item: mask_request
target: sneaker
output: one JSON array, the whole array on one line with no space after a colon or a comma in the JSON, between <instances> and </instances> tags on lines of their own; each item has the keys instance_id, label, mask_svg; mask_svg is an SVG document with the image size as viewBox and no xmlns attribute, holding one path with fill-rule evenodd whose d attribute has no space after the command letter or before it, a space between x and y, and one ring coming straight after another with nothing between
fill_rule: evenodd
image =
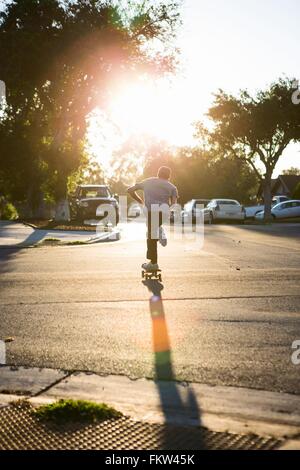
<instances>
[{"instance_id":1,"label":"sneaker","mask_svg":"<svg viewBox=\"0 0 300 470\"><path fill-rule=\"evenodd\" d=\"M153 264L150 262L148 263L143 263L142 265L142 269L143 269L148 272L157 271L159 268L158 264Z\"/></svg>"},{"instance_id":2,"label":"sneaker","mask_svg":"<svg viewBox=\"0 0 300 470\"><path fill-rule=\"evenodd\" d=\"M167 244L167 239L165 231L162 225L161 227L160 225L159 230L159 242L164 248Z\"/></svg>"}]
</instances>

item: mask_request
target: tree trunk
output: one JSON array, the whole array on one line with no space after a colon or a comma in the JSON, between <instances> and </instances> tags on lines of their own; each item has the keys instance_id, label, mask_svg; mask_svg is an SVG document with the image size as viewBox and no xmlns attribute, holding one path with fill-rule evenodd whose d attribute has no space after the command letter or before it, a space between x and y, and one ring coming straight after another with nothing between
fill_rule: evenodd
<instances>
[{"instance_id":1,"label":"tree trunk","mask_svg":"<svg viewBox=\"0 0 300 470\"><path fill-rule=\"evenodd\" d=\"M59 173L60 177L56 185L56 200L55 221L70 221L70 214L69 203L67 195L67 181L68 177L64 174L62 170Z\"/></svg>"},{"instance_id":2,"label":"tree trunk","mask_svg":"<svg viewBox=\"0 0 300 470\"><path fill-rule=\"evenodd\" d=\"M265 205L264 212L264 221L267 222L271 222L272 220L271 210L272 200L271 188L272 174L270 171L267 171L265 177L263 185L264 193L264 207Z\"/></svg>"},{"instance_id":3,"label":"tree trunk","mask_svg":"<svg viewBox=\"0 0 300 470\"><path fill-rule=\"evenodd\" d=\"M55 214L55 221L69 221L70 219L69 201L68 200L67 198L62 198L57 202Z\"/></svg>"},{"instance_id":4,"label":"tree trunk","mask_svg":"<svg viewBox=\"0 0 300 470\"><path fill-rule=\"evenodd\" d=\"M27 190L26 199L24 203L22 204L22 208L20 213L20 217L26 219L32 219L34 216L33 210L34 202L34 190L32 185L29 186Z\"/></svg>"}]
</instances>

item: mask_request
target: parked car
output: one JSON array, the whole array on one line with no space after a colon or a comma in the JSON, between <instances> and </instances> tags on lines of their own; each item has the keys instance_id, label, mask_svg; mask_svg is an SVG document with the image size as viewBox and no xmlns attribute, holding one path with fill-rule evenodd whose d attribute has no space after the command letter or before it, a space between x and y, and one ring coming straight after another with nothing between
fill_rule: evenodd
<instances>
[{"instance_id":1,"label":"parked car","mask_svg":"<svg viewBox=\"0 0 300 470\"><path fill-rule=\"evenodd\" d=\"M70 203L71 219L83 222L86 220L96 219L100 220L107 214L99 216L96 212L99 206L104 205L110 205L115 209L117 218L109 220L113 223L118 223L119 219L119 209L118 202L115 196L112 195L107 185L81 185L77 187L75 194L70 196Z\"/></svg>"},{"instance_id":2,"label":"parked car","mask_svg":"<svg viewBox=\"0 0 300 470\"><path fill-rule=\"evenodd\" d=\"M208 217L209 222L212 223L219 220L232 220L239 221L243 223L245 219L245 209L238 201L229 199L214 199L209 202L207 206L204 210L205 214L205 219Z\"/></svg>"},{"instance_id":3,"label":"parked car","mask_svg":"<svg viewBox=\"0 0 300 470\"><path fill-rule=\"evenodd\" d=\"M192 224L196 222L197 215L199 214L199 211L203 211L207 206L211 200L209 199L191 199L193 200L189 201L185 204L181 214L182 220L192 220ZM204 212L204 222L209 222L210 220L209 213Z\"/></svg>"},{"instance_id":4,"label":"parked car","mask_svg":"<svg viewBox=\"0 0 300 470\"><path fill-rule=\"evenodd\" d=\"M272 207L271 212L273 219L278 219L295 218L300 217L300 200L288 200L290 201L283 202L276 205ZM260 211L255 217L256 220L262 220L264 217L264 211Z\"/></svg>"},{"instance_id":5,"label":"parked car","mask_svg":"<svg viewBox=\"0 0 300 470\"><path fill-rule=\"evenodd\" d=\"M131 203L128 208L128 218L136 218L142 215L143 211L143 207L141 204L137 203L133 202L135 203Z\"/></svg>"},{"instance_id":6,"label":"parked car","mask_svg":"<svg viewBox=\"0 0 300 470\"><path fill-rule=\"evenodd\" d=\"M257 205L248 207L245 207L246 214L246 218L253 218L260 212L264 210L264 206L262 203L261 205ZM277 195L279 196L274 196L272 199L272 206L274 206L282 202L284 202L289 200L291 199L286 196L282 195Z\"/></svg>"}]
</instances>

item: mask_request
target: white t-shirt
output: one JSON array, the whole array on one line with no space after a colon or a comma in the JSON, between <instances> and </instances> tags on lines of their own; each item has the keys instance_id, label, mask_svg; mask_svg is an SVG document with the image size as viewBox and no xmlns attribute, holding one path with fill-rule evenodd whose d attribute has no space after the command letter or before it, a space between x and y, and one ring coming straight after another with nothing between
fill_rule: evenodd
<instances>
[{"instance_id":1,"label":"white t-shirt","mask_svg":"<svg viewBox=\"0 0 300 470\"><path fill-rule=\"evenodd\" d=\"M178 192L176 186L171 183L167 180L161 178L155 177L151 177L153 178L148 178L132 187L133 191L139 190L143 190L144 192L145 205L149 211L152 205L156 205L167 204L169 207L169 202L171 197L178 198Z\"/></svg>"}]
</instances>

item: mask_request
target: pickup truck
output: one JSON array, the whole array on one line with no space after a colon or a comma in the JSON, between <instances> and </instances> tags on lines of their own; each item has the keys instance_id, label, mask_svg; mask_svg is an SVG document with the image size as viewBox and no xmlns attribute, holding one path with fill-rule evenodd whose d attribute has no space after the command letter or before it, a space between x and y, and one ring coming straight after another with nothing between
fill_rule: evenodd
<instances>
[{"instance_id":1,"label":"pickup truck","mask_svg":"<svg viewBox=\"0 0 300 470\"><path fill-rule=\"evenodd\" d=\"M264 211L264 204L260 204L262 205L258 205L247 207L245 207L246 218L255 218L255 217L259 212ZM277 195L279 196L274 196L272 199L272 206L274 206L282 202L289 201L287 200L291 199L286 196L282 195Z\"/></svg>"},{"instance_id":2,"label":"pickup truck","mask_svg":"<svg viewBox=\"0 0 300 470\"><path fill-rule=\"evenodd\" d=\"M71 217L72 220L76 220L82 222L86 220L96 219L101 220L104 216L99 217L97 214L97 208L102 205L109 205L113 207L115 211L115 218L111 221L114 225L118 223L119 219L119 206L115 194L113 197L107 185L81 185L76 188L75 193L70 195L69 198Z\"/></svg>"}]
</instances>

